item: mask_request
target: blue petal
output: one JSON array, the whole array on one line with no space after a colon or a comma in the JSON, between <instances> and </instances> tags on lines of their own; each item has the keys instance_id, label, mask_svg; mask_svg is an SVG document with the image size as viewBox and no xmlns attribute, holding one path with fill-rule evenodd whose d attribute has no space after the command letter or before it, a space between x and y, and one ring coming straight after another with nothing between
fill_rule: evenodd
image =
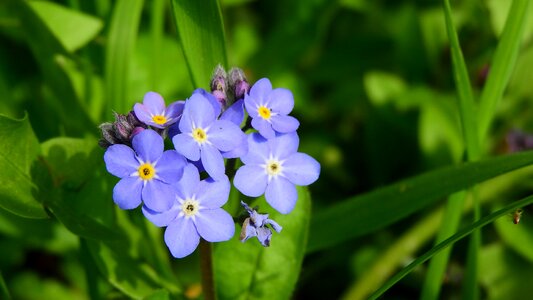
<instances>
[{"instance_id":1,"label":"blue petal","mask_svg":"<svg viewBox=\"0 0 533 300\"><path fill-rule=\"evenodd\" d=\"M171 119L164 125L168 126L168 125L176 123L176 121L178 121L182 114L184 109L185 103L185 101L178 101L171 103L167 108L165 112L167 119Z\"/></svg>"},{"instance_id":2,"label":"blue petal","mask_svg":"<svg viewBox=\"0 0 533 300\"><path fill-rule=\"evenodd\" d=\"M133 209L137 207L141 204L141 200L142 180L138 177L127 177L120 180L115 186L113 190L113 199L116 204L122 209Z\"/></svg>"},{"instance_id":3,"label":"blue petal","mask_svg":"<svg viewBox=\"0 0 533 300\"><path fill-rule=\"evenodd\" d=\"M250 223L250 218L246 218L242 226L242 227L239 239L242 241L240 242L244 242L247 240L252 237L257 236L257 232L255 227Z\"/></svg>"},{"instance_id":4,"label":"blue petal","mask_svg":"<svg viewBox=\"0 0 533 300\"><path fill-rule=\"evenodd\" d=\"M299 126L299 121L295 118L291 116L281 115L276 115L271 118L271 120L272 128L276 131L282 133L289 133L293 132L297 130Z\"/></svg>"},{"instance_id":5,"label":"blue petal","mask_svg":"<svg viewBox=\"0 0 533 300\"><path fill-rule=\"evenodd\" d=\"M221 109L221 105L214 95L201 88L199 88L194 91L193 90L193 94L198 93L202 95L203 97L207 99L213 108L214 112L215 118L220 115Z\"/></svg>"},{"instance_id":6,"label":"blue petal","mask_svg":"<svg viewBox=\"0 0 533 300\"><path fill-rule=\"evenodd\" d=\"M157 212L162 212L170 209L173 205L176 199L176 193L175 189L172 185L164 183L156 179L154 179L146 182L143 188L142 193L142 197L144 204L150 209Z\"/></svg>"},{"instance_id":7,"label":"blue petal","mask_svg":"<svg viewBox=\"0 0 533 300\"><path fill-rule=\"evenodd\" d=\"M258 111L259 103L258 103L256 98L252 97L247 94L245 94L244 103L245 108L251 118L254 119L259 117Z\"/></svg>"},{"instance_id":8,"label":"blue petal","mask_svg":"<svg viewBox=\"0 0 533 300\"><path fill-rule=\"evenodd\" d=\"M271 230L269 228L261 227L259 228L257 228L257 237L263 247L267 247L270 246L270 242L272 234Z\"/></svg>"},{"instance_id":9,"label":"blue petal","mask_svg":"<svg viewBox=\"0 0 533 300\"><path fill-rule=\"evenodd\" d=\"M181 217L173 221L167 228L164 235L164 239L167 246L174 257L178 258L182 258L192 253L197 247L200 241L200 237L191 219Z\"/></svg>"},{"instance_id":10,"label":"blue petal","mask_svg":"<svg viewBox=\"0 0 533 300\"><path fill-rule=\"evenodd\" d=\"M165 103L163 97L159 94L151 91L146 93L143 99L143 104L148 112L155 115L161 115L164 113L165 109Z\"/></svg>"},{"instance_id":11,"label":"blue petal","mask_svg":"<svg viewBox=\"0 0 533 300\"><path fill-rule=\"evenodd\" d=\"M267 184L267 180L268 178L265 169L259 166L253 165L244 165L239 168L236 173L233 183L236 188L246 196L255 197L262 195L265 191Z\"/></svg>"},{"instance_id":12,"label":"blue petal","mask_svg":"<svg viewBox=\"0 0 533 300\"><path fill-rule=\"evenodd\" d=\"M158 134L154 130L146 129L134 136L132 142L133 148L137 154L139 158L146 162L155 162L162 154L164 149L163 138Z\"/></svg>"},{"instance_id":13,"label":"blue petal","mask_svg":"<svg viewBox=\"0 0 533 300\"><path fill-rule=\"evenodd\" d=\"M183 199L192 197L195 192L196 194L197 187L200 183L200 176L197 168L193 164L189 163L185 167L183 171L183 175L180 181L175 185L177 189L179 196Z\"/></svg>"},{"instance_id":14,"label":"blue petal","mask_svg":"<svg viewBox=\"0 0 533 300\"><path fill-rule=\"evenodd\" d=\"M178 134L182 133L181 132L179 128L179 123L181 119L181 116L180 116L177 122L173 124L168 127L168 136L172 141L172 138Z\"/></svg>"},{"instance_id":15,"label":"blue petal","mask_svg":"<svg viewBox=\"0 0 533 300\"><path fill-rule=\"evenodd\" d=\"M213 107L210 103L208 99L199 93L195 93L186 101L185 111L189 110L190 118L191 122L195 125L195 128L207 128L215 119L215 113Z\"/></svg>"},{"instance_id":16,"label":"blue petal","mask_svg":"<svg viewBox=\"0 0 533 300\"><path fill-rule=\"evenodd\" d=\"M218 180L222 180L226 177L225 172L224 160L219 150L214 147L210 145L204 144L201 150L201 157L202 163L206 171L213 179Z\"/></svg>"},{"instance_id":17,"label":"blue petal","mask_svg":"<svg viewBox=\"0 0 533 300\"><path fill-rule=\"evenodd\" d=\"M159 227L163 227L167 226L176 218L179 213L181 207L176 201L174 205L171 209L163 212L157 212L150 209L144 205L142 207L142 211L145 217L155 225Z\"/></svg>"},{"instance_id":18,"label":"blue petal","mask_svg":"<svg viewBox=\"0 0 533 300\"><path fill-rule=\"evenodd\" d=\"M241 157L241 161L245 164L264 164L268 159L270 155L270 151L269 146L266 139L261 136L261 135L257 133L253 133L248 136L248 150L247 154Z\"/></svg>"},{"instance_id":19,"label":"blue petal","mask_svg":"<svg viewBox=\"0 0 533 300\"><path fill-rule=\"evenodd\" d=\"M190 135L185 133L180 134L176 135L172 138L172 141L177 152L178 152L184 156L189 160L196 161L200 159L200 147L198 144Z\"/></svg>"},{"instance_id":20,"label":"blue petal","mask_svg":"<svg viewBox=\"0 0 533 300\"><path fill-rule=\"evenodd\" d=\"M166 150L157 162L155 167L157 176L161 180L166 183L173 183L178 181L181 177L183 173L183 169L187 163L186 159L182 155L177 152L173 150Z\"/></svg>"},{"instance_id":21,"label":"blue petal","mask_svg":"<svg viewBox=\"0 0 533 300\"><path fill-rule=\"evenodd\" d=\"M299 144L299 138L296 132L291 133L283 134L276 134L276 138L268 140L269 148L271 152L274 157L280 160L284 160L291 155L297 152Z\"/></svg>"},{"instance_id":22,"label":"blue petal","mask_svg":"<svg viewBox=\"0 0 533 300\"><path fill-rule=\"evenodd\" d=\"M268 99L269 106L273 111L278 113L282 115L286 115L290 113L294 106L294 100L292 92L290 90L282 88L276 88L270 92L268 96L269 100Z\"/></svg>"},{"instance_id":23,"label":"blue petal","mask_svg":"<svg viewBox=\"0 0 533 300\"><path fill-rule=\"evenodd\" d=\"M244 99L242 99L237 101L224 111L220 118L220 120L226 120L231 122L238 126L242 124L244 117Z\"/></svg>"},{"instance_id":24,"label":"blue petal","mask_svg":"<svg viewBox=\"0 0 533 300\"><path fill-rule=\"evenodd\" d=\"M228 151L232 150L237 147L242 139L243 132L238 126L228 121L222 120L216 120L209 129L207 133L208 139L215 147L221 151Z\"/></svg>"},{"instance_id":25,"label":"blue petal","mask_svg":"<svg viewBox=\"0 0 533 300\"><path fill-rule=\"evenodd\" d=\"M315 159L308 155L303 153L293 153L283 164L283 174L288 180L297 185L303 185L303 186L311 184L317 180L319 176L320 172L320 165Z\"/></svg>"},{"instance_id":26,"label":"blue petal","mask_svg":"<svg viewBox=\"0 0 533 300\"><path fill-rule=\"evenodd\" d=\"M135 114L138 119L143 123L150 125L154 124L150 113L145 105L138 103L136 103L133 108Z\"/></svg>"},{"instance_id":27,"label":"blue petal","mask_svg":"<svg viewBox=\"0 0 533 300\"><path fill-rule=\"evenodd\" d=\"M231 185L226 175L223 180L217 181L212 180L211 178L201 181L197 188L197 199L202 207L205 207L210 209L219 208L226 203L229 197L230 189Z\"/></svg>"},{"instance_id":28,"label":"blue petal","mask_svg":"<svg viewBox=\"0 0 533 300\"><path fill-rule=\"evenodd\" d=\"M257 103L262 104L263 104L267 101L266 97L272 90L272 86L270 80L267 78L263 78L259 80L251 87L249 95L254 98L255 98Z\"/></svg>"},{"instance_id":29,"label":"blue petal","mask_svg":"<svg viewBox=\"0 0 533 300\"><path fill-rule=\"evenodd\" d=\"M268 218L265 222L265 226L266 224L270 224L275 231L279 233L280 231L281 233L282 227L283 226L281 226L273 220L269 219Z\"/></svg>"},{"instance_id":30,"label":"blue petal","mask_svg":"<svg viewBox=\"0 0 533 300\"><path fill-rule=\"evenodd\" d=\"M261 135L267 139L269 139L275 137L275 132L272 128L272 127L271 123L267 122L267 121L260 117L255 117L257 118L253 118L251 123L253 128L257 130Z\"/></svg>"},{"instance_id":31,"label":"blue petal","mask_svg":"<svg viewBox=\"0 0 533 300\"><path fill-rule=\"evenodd\" d=\"M244 156L248 153L248 137L246 134L242 133L241 134L240 140L238 144L233 150L229 151L222 152L222 156L225 158L240 158Z\"/></svg>"},{"instance_id":32,"label":"blue petal","mask_svg":"<svg viewBox=\"0 0 533 300\"><path fill-rule=\"evenodd\" d=\"M207 241L212 242L218 242L230 240L234 234L235 230L235 227L232 216L221 208L216 209L211 209L201 210L196 216L195 224L199 234L203 238Z\"/></svg>"},{"instance_id":33,"label":"blue petal","mask_svg":"<svg viewBox=\"0 0 533 300\"><path fill-rule=\"evenodd\" d=\"M179 132L186 133L191 133L193 129L193 122L191 113L189 107L189 101L185 101L184 108L183 112L178 125Z\"/></svg>"},{"instance_id":34,"label":"blue petal","mask_svg":"<svg viewBox=\"0 0 533 300\"><path fill-rule=\"evenodd\" d=\"M287 214L291 212L296 204L297 198L297 192L295 186L290 182L286 179L280 176L278 176L270 181L266 188L265 195L266 201L275 209L279 212L283 214Z\"/></svg>"},{"instance_id":35,"label":"blue petal","mask_svg":"<svg viewBox=\"0 0 533 300\"><path fill-rule=\"evenodd\" d=\"M106 164L107 171L113 175L121 178L126 177L137 171L138 171L139 163L136 158L133 150L129 147L125 145L120 144L116 144L109 147L106 151L104 155L104 160Z\"/></svg>"}]
</instances>

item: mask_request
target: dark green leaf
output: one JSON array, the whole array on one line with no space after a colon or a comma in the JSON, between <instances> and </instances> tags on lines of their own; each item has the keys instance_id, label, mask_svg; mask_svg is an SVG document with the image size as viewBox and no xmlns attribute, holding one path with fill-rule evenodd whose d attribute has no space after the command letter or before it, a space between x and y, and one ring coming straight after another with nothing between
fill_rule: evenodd
<instances>
[{"instance_id":1,"label":"dark green leaf","mask_svg":"<svg viewBox=\"0 0 533 300\"><path fill-rule=\"evenodd\" d=\"M268 206L262 197L260 212L267 211L272 219L279 223L283 228L280 234L273 232L271 247L263 248L255 237L243 243L238 240L239 232L235 234L234 238L228 242L216 244L214 255L215 283L219 299L289 299L298 278L307 240L310 213L311 199L306 188L298 187L298 201L294 210L289 215L282 215L270 209L266 209Z\"/></svg>"},{"instance_id":2,"label":"dark green leaf","mask_svg":"<svg viewBox=\"0 0 533 300\"><path fill-rule=\"evenodd\" d=\"M458 165L432 171L362 195L354 197L316 213L311 224L311 234L308 248L309 252L320 250L376 230L401 219L441 199L454 192L462 190L480 182L516 169L533 164L533 151L520 153L492 158L477 162Z\"/></svg>"},{"instance_id":3,"label":"dark green leaf","mask_svg":"<svg viewBox=\"0 0 533 300\"><path fill-rule=\"evenodd\" d=\"M20 216L31 218L46 218L47 215L42 206L32 195L32 191L35 187L30 175L30 168L40 150L39 145L27 117L20 120L15 120L0 115L0 157L0 168L2 171L0 175L0 206L9 211Z\"/></svg>"},{"instance_id":4,"label":"dark green leaf","mask_svg":"<svg viewBox=\"0 0 533 300\"><path fill-rule=\"evenodd\" d=\"M225 37L220 6L218 0L194 1L188 1L172 0L172 9L175 22L183 51L194 87L208 88L211 74L215 67L219 64L227 66Z\"/></svg>"}]
</instances>

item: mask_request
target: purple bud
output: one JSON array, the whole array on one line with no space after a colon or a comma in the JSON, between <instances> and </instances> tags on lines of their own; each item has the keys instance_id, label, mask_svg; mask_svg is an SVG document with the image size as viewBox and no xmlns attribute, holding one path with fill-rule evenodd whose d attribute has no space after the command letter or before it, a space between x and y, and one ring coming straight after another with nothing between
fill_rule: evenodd
<instances>
[{"instance_id":1,"label":"purple bud","mask_svg":"<svg viewBox=\"0 0 533 300\"><path fill-rule=\"evenodd\" d=\"M250 88L250 86L242 69L233 67L230 71L229 74L229 85L230 89L233 93L235 101L242 99L243 99L245 94L249 92Z\"/></svg>"},{"instance_id":2,"label":"purple bud","mask_svg":"<svg viewBox=\"0 0 533 300\"><path fill-rule=\"evenodd\" d=\"M111 145L116 144L124 144L130 146L132 137L147 127L145 124L141 123L135 115L133 110L126 115L115 113L114 112L115 122L111 123L107 122L100 125L99 127L102 132L102 137L99 142L100 146L105 149Z\"/></svg>"},{"instance_id":3,"label":"purple bud","mask_svg":"<svg viewBox=\"0 0 533 300\"><path fill-rule=\"evenodd\" d=\"M227 107L226 94L218 90L214 90L212 93L215 97L223 109L226 109Z\"/></svg>"}]
</instances>

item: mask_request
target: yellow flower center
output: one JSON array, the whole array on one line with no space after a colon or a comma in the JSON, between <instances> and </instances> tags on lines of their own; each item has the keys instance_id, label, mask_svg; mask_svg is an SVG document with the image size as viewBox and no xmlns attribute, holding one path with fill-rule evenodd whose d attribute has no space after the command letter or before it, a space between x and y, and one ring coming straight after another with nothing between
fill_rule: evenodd
<instances>
[{"instance_id":1,"label":"yellow flower center","mask_svg":"<svg viewBox=\"0 0 533 300\"><path fill-rule=\"evenodd\" d=\"M195 141L196 140L200 144L206 141L207 140L207 136L206 132L202 129L201 128L197 128L193 130L192 135Z\"/></svg>"},{"instance_id":2,"label":"yellow flower center","mask_svg":"<svg viewBox=\"0 0 533 300\"><path fill-rule=\"evenodd\" d=\"M144 180L151 180L155 175L155 170L151 163L143 163L138 169L139 176Z\"/></svg>"},{"instance_id":3,"label":"yellow flower center","mask_svg":"<svg viewBox=\"0 0 533 300\"><path fill-rule=\"evenodd\" d=\"M270 109L264 106L260 106L258 109L258 113L263 119L268 120L269 120L271 116L271 112Z\"/></svg>"},{"instance_id":4,"label":"yellow flower center","mask_svg":"<svg viewBox=\"0 0 533 300\"><path fill-rule=\"evenodd\" d=\"M162 125L166 123L167 122L167 118L165 116L161 115L156 115L152 116L152 118L153 122L159 125Z\"/></svg>"},{"instance_id":5,"label":"yellow flower center","mask_svg":"<svg viewBox=\"0 0 533 300\"><path fill-rule=\"evenodd\" d=\"M199 206L198 201L189 199L182 204L182 210L185 215L190 217L196 215L199 209Z\"/></svg>"},{"instance_id":6,"label":"yellow flower center","mask_svg":"<svg viewBox=\"0 0 533 300\"><path fill-rule=\"evenodd\" d=\"M281 163L277 161L272 160L266 163L266 171L269 176L273 176L277 175L282 172L282 167Z\"/></svg>"}]
</instances>

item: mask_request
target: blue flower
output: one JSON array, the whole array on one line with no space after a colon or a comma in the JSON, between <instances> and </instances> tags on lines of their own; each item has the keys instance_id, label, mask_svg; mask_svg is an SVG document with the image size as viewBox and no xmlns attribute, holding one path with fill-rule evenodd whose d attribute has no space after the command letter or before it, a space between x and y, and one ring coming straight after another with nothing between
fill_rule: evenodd
<instances>
[{"instance_id":1,"label":"blue flower","mask_svg":"<svg viewBox=\"0 0 533 300\"><path fill-rule=\"evenodd\" d=\"M183 111L184 101L177 101L171 104L166 108L164 100L158 93L153 92L149 92L144 95L143 104L138 103L134 105L134 110L135 114L140 121L151 126L162 129L178 121Z\"/></svg>"},{"instance_id":2,"label":"blue flower","mask_svg":"<svg viewBox=\"0 0 533 300\"><path fill-rule=\"evenodd\" d=\"M314 159L306 154L297 152L299 141L298 135L295 132L287 134L278 134L273 138L267 140L257 133L252 133L248 139L248 153L240 159L245 164L237 170L234 180L235 187L244 194L251 197L256 197L260 196L264 193L267 202L275 209L284 215L291 212L295 205L297 198L297 192L295 185L305 186L310 184L317 180L320 172L320 164Z\"/></svg>"},{"instance_id":3,"label":"blue flower","mask_svg":"<svg viewBox=\"0 0 533 300\"><path fill-rule=\"evenodd\" d=\"M207 172L213 179L218 180L226 177L225 173L224 162L221 152L231 151L238 147L244 134L236 124L226 120L216 120L220 110L216 111L214 107L210 102L209 98L202 93L196 92L186 101L184 111L179 124L180 133L174 136L172 140L176 150L190 160L195 161L201 160L203 166Z\"/></svg>"},{"instance_id":4,"label":"blue flower","mask_svg":"<svg viewBox=\"0 0 533 300\"><path fill-rule=\"evenodd\" d=\"M116 144L109 147L104 154L104 158L108 172L122 179L115 186L113 190L113 198L116 204L122 209L134 209L142 203L154 211L164 211L173 206L175 195L175 189L171 184L176 182L181 178L186 161L183 157L174 150L164 151L163 138L153 130L147 129L134 136L132 140L133 149L123 144Z\"/></svg>"},{"instance_id":5,"label":"blue flower","mask_svg":"<svg viewBox=\"0 0 533 300\"><path fill-rule=\"evenodd\" d=\"M299 126L298 120L293 117L288 115L292 110L294 106L294 101L292 93L288 89L278 88L273 90L270 82L266 77L256 82L250 90L249 94L245 95L244 101L246 109L252 120L251 124L262 136L268 139L274 137L276 132L281 133L290 133L296 131Z\"/></svg>"},{"instance_id":6,"label":"blue flower","mask_svg":"<svg viewBox=\"0 0 533 300\"><path fill-rule=\"evenodd\" d=\"M177 196L171 209L162 213L155 212L148 207L143 206L142 210L144 214L151 222L160 227L167 226L164 236L165 241L173 256L177 258L182 258L192 253L198 245L201 237L210 242L228 241L233 236L235 228L232 217L220 207L227 202L230 190L230 184L228 178L218 181L208 179L200 181L199 173L194 165L188 164L185 168L181 179L176 185Z\"/></svg>"},{"instance_id":7,"label":"blue flower","mask_svg":"<svg viewBox=\"0 0 533 300\"><path fill-rule=\"evenodd\" d=\"M260 242L262 246L266 247L270 246L270 242L272 234L271 229L266 225L270 225L275 231L279 233L282 229L282 227L274 221L268 218L270 216L267 214L259 214L256 210L252 209L245 203L241 200L241 205L246 209L250 217L246 218L243 224L242 229L240 234L240 238L241 242L244 242L250 238L256 236Z\"/></svg>"}]
</instances>

